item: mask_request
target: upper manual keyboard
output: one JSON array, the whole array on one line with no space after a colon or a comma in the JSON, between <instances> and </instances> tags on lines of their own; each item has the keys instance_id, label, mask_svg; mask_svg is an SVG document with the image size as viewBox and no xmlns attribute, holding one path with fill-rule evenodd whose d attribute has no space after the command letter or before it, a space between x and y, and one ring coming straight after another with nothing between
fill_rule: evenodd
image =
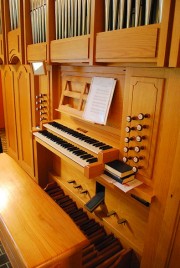
<instances>
[{"instance_id":1,"label":"upper manual keyboard","mask_svg":"<svg viewBox=\"0 0 180 268\"><path fill-rule=\"evenodd\" d=\"M111 146L99 141L72 129L68 127L54 121L52 122L50 122L43 125L46 128L58 134L63 137L68 139L77 144L97 154L101 151L104 150L106 150L112 148Z\"/></svg>"}]
</instances>

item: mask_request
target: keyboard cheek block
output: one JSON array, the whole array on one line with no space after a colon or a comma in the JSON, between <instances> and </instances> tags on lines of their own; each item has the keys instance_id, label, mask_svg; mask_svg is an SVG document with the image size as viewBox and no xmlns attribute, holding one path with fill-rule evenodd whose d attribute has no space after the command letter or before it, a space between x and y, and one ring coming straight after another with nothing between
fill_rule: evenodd
<instances>
[{"instance_id":1,"label":"keyboard cheek block","mask_svg":"<svg viewBox=\"0 0 180 268\"><path fill-rule=\"evenodd\" d=\"M104 165L103 163L95 162L97 163L93 163L88 165L84 167L84 176L88 178L93 178L99 176L103 173L104 169Z\"/></svg>"},{"instance_id":2,"label":"keyboard cheek block","mask_svg":"<svg viewBox=\"0 0 180 268\"><path fill-rule=\"evenodd\" d=\"M102 151L98 153L98 158L100 162L106 163L112 161L116 159L119 159L119 150L114 148L110 148L110 149L105 150L107 151Z\"/></svg>"}]
</instances>

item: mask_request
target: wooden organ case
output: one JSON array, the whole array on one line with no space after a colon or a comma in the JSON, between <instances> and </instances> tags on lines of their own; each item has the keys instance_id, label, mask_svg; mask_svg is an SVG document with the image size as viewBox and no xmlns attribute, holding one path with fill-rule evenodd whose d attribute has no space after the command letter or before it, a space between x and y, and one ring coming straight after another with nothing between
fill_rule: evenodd
<instances>
[{"instance_id":1,"label":"wooden organ case","mask_svg":"<svg viewBox=\"0 0 180 268\"><path fill-rule=\"evenodd\" d=\"M33 0L31 1L13 1L19 4L20 23L17 30L20 35L18 51L17 44L14 45L15 57L8 49L14 44L11 40L12 33L7 36L11 22L8 18L3 28L9 45L2 57L3 64L6 53L8 64L16 64L15 66L7 65L2 66L5 115L8 138L9 153L75 222L88 238L90 243L82 252L82 267L132 267L178 267L179 261L177 252L179 213L178 206L179 202L178 169L177 159L179 154L179 120L180 116L178 106L180 81L179 76L179 39L177 11L179 7L178 1L163 0L162 19L145 25L117 28L106 28L106 1L100 0L86 1L86 17L83 12L83 1ZM82 116L88 96L92 78L97 76L113 78L117 81L106 125L101 125L85 121ZM144 183L126 193L102 177L105 163L119 158L134 167L136 171L135 177ZM82 162L79 156L73 158L67 149L69 144L92 156L93 161L89 163ZM103 200L91 213L84 207L87 202L100 192L103 192ZM97 150L74 135L84 135L99 142L106 149ZM31 68L34 62L43 62L44 73L38 76ZM81 19L77 19L77 29L73 22L74 14L70 8L77 4L76 14L82 10ZM2 14L7 16L8 4L1 1ZM16 111L11 127L9 107ZM163 237L167 224L169 232ZM60 142L68 146L60 149ZM25 81L26 91L22 90ZM60 13L63 8L66 13ZM29 112L25 116L26 108ZM25 140L29 140L28 147ZM26 124L21 123L25 120Z\"/></svg>"}]
</instances>

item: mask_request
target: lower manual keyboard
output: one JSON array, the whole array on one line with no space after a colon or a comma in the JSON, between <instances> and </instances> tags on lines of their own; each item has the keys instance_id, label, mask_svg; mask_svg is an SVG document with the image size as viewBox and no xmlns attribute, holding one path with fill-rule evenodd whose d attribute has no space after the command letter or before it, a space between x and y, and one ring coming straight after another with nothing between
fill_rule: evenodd
<instances>
[{"instance_id":1,"label":"lower manual keyboard","mask_svg":"<svg viewBox=\"0 0 180 268\"><path fill-rule=\"evenodd\" d=\"M72 144L47 131L48 130L42 130L44 131L35 132L32 134L49 145L60 152L61 153L80 165L80 166L84 167L91 163L97 162L98 160L97 158L85 151L80 149Z\"/></svg>"}]
</instances>

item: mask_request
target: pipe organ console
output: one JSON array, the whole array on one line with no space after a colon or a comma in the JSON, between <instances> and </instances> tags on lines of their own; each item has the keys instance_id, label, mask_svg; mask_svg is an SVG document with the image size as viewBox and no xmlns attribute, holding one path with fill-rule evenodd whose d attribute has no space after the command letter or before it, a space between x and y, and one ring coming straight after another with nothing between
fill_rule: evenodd
<instances>
[{"instance_id":1,"label":"pipe organ console","mask_svg":"<svg viewBox=\"0 0 180 268\"><path fill-rule=\"evenodd\" d=\"M8 146L8 152L39 186L35 188L28 188L31 194L26 196L24 205L35 204L39 197L43 204L36 207L42 212L44 204L49 204L48 211L55 209L55 214L63 220L53 218L52 223L57 228L57 222L67 222L66 233L69 226L80 237L82 244L75 239L65 244L70 253L66 254L61 252L63 245L62 241L57 241L52 228L47 226L47 235L54 250L52 254L58 255L58 261L65 257L62 267L107 268L155 268L168 267L174 256L178 256L172 246L176 241L174 237L178 229L179 202L177 180L179 176L178 160L179 150L179 99L180 95L179 66L179 1L133 1L77 0L0 0L0 58L4 106ZM106 123L102 125L84 119L84 112L89 96L93 77L109 78L116 80L116 84ZM104 173L106 163L119 159L132 167L134 176L130 186L119 184ZM24 250L25 239L18 237L12 228L13 236L9 237L2 222L8 214L4 213L2 219L0 213L0 234L10 257L14 260L7 244L11 245L11 250L22 264L21 251L28 255ZM43 267L57 267L51 257L47 257ZM33 68L34 63L41 63L43 72L37 73ZM18 186L21 193L23 179L18 179L13 187ZM44 232L42 240L49 255L48 244ZM44 221L37 212L35 222ZM9 185L9 179L2 177L1 181ZM20 244L20 251L15 247L13 241ZM31 225L27 222L27 228L28 236ZM48 226L50 225L47 213L45 213ZM3 233L8 237L8 244L4 238ZM34 200L34 192L40 195ZM51 231L55 240L54 246L51 236ZM141 183L136 187L132 187L136 183ZM59 231L58 239L62 240ZM79 259L74 263L76 255ZM37 211L34 207L31 212ZM42 267L35 265L31 267Z\"/></svg>"},{"instance_id":2,"label":"pipe organ console","mask_svg":"<svg viewBox=\"0 0 180 268\"><path fill-rule=\"evenodd\" d=\"M133 248L136 253L136 259L133 260L134 267L138 267L138 261L143 249L143 241L145 233L145 223L142 221L147 221L150 204L153 198L152 184L153 160L155 151L154 144L156 144L158 124L161 107L161 102L163 94L163 79L134 77L130 81L131 85L129 89L124 90L124 80L125 76L122 70L122 74L116 73L108 73L117 79L117 83L106 127L83 120L82 116L89 90L84 91L93 74L84 73L84 78L80 72L77 80L77 74L80 68L78 67L67 69L63 67L59 72L61 79L61 95L57 112L61 115L52 121L43 122L41 131L34 130L33 134L35 141L38 163L36 176L41 186L45 188L49 181L57 182L52 190L52 198L70 214L76 220L76 213L79 227L86 225L92 219L96 219L105 227L108 233L113 228L116 236L123 242L123 248ZM105 163L109 162L116 159L121 159L132 166L137 178L144 183L140 186L135 188L127 195L117 188L114 184L110 184L101 177L104 172ZM118 114L121 110L122 116L122 127L120 127ZM118 105L123 102L121 98L127 101L123 110ZM79 104L84 94L86 94L83 105ZM94 220L93 223L87 230L91 233L91 227L94 231ZM136 219L141 227L137 229ZM146 87L146 95L143 94L144 87ZM146 99L149 100L149 104L145 103ZM130 243L126 243L127 236ZM102 233L101 226L98 232ZM140 221L143 214L144 220ZM87 219L87 215L90 215L90 219ZM89 255L93 254L90 250ZM73 204L76 200L77 204ZM96 230L94 234L96 238ZM135 231L136 235L132 235Z\"/></svg>"}]
</instances>

